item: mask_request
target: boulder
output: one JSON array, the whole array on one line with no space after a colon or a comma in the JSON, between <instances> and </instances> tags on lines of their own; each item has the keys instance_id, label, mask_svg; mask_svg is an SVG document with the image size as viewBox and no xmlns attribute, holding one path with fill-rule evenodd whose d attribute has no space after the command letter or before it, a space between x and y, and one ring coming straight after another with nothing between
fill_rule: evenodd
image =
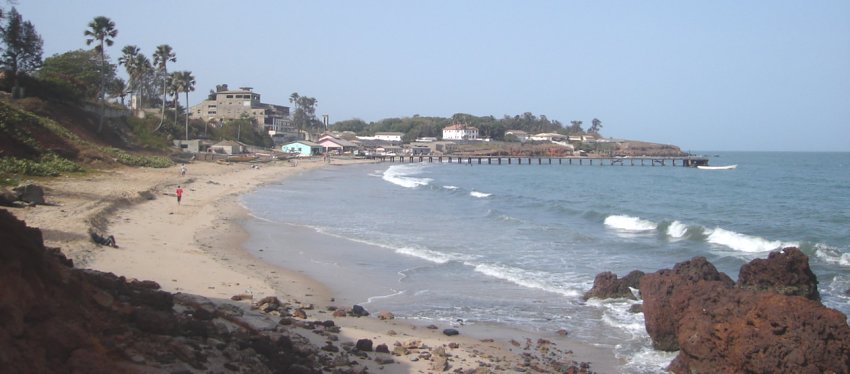
<instances>
[{"instance_id":1,"label":"boulder","mask_svg":"<svg viewBox=\"0 0 850 374\"><path fill-rule=\"evenodd\" d=\"M381 320L390 320L395 318L393 313L392 313L388 311L380 311L378 314L378 319Z\"/></svg>"},{"instance_id":2,"label":"boulder","mask_svg":"<svg viewBox=\"0 0 850 374\"><path fill-rule=\"evenodd\" d=\"M786 295L793 295L802 296L812 300L819 301L818 280L809 267L808 257L796 247L791 247L770 253L767 259L756 259L742 266L739 273L737 285L740 288L752 289L758 291L771 291Z\"/></svg>"},{"instance_id":3,"label":"boulder","mask_svg":"<svg viewBox=\"0 0 850 374\"><path fill-rule=\"evenodd\" d=\"M349 310L349 315L357 317L369 316L367 315L371 314L362 307L363 306L358 305L354 305L350 311Z\"/></svg>"},{"instance_id":4,"label":"boulder","mask_svg":"<svg viewBox=\"0 0 850 374\"><path fill-rule=\"evenodd\" d=\"M355 347L356 349L365 352L371 352L373 349L373 344L372 340L368 339L360 339L356 342Z\"/></svg>"},{"instance_id":5,"label":"boulder","mask_svg":"<svg viewBox=\"0 0 850 374\"><path fill-rule=\"evenodd\" d=\"M451 328L449 328L443 330L443 334L448 336L452 336L459 335L459 331L455 329Z\"/></svg>"},{"instance_id":6,"label":"boulder","mask_svg":"<svg viewBox=\"0 0 850 374\"><path fill-rule=\"evenodd\" d=\"M617 275L611 272L604 272L596 275L593 286L590 291L584 294L583 299L587 300L591 298L598 298L602 299L615 298L626 298L634 300L638 299L633 295L632 289L638 289L640 280L645 274L641 271L636 270L631 272L622 279L618 279Z\"/></svg>"},{"instance_id":7,"label":"boulder","mask_svg":"<svg viewBox=\"0 0 850 374\"><path fill-rule=\"evenodd\" d=\"M42 187L34 184L25 184L14 188L13 190L17 195L17 200L19 200L30 204L41 205L45 204L44 195L44 191Z\"/></svg>"},{"instance_id":8,"label":"boulder","mask_svg":"<svg viewBox=\"0 0 850 374\"><path fill-rule=\"evenodd\" d=\"M689 260L675 265L673 269L665 269L643 276L640 281L640 292L643 299L643 309L646 329L652 340L654 348L665 351L675 351L679 349L677 338L677 323L681 316L685 306L671 303L671 296L680 289L704 281L712 281L717 287L730 288L734 286L734 282L725 274L721 273L709 262L703 257L695 257Z\"/></svg>"},{"instance_id":9,"label":"boulder","mask_svg":"<svg viewBox=\"0 0 850 374\"><path fill-rule=\"evenodd\" d=\"M824 306L816 301L798 296L788 296L772 292L762 292L746 289L722 287L717 281L704 281L675 291L670 304L685 306L679 317L677 341L680 351L668 369L675 373L846 373L850 372L850 327L844 314Z\"/></svg>"},{"instance_id":10,"label":"boulder","mask_svg":"<svg viewBox=\"0 0 850 374\"><path fill-rule=\"evenodd\" d=\"M6 206L10 207L14 206L18 198L16 193L12 192L12 191L5 187L0 187L0 206Z\"/></svg>"}]
</instances>

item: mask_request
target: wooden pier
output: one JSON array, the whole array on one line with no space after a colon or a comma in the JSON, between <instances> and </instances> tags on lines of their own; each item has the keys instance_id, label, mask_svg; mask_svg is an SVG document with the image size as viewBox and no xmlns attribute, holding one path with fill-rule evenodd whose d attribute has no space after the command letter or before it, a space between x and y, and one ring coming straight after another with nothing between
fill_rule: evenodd
<instances>
[{"instance_id":1,"label":"wooden pier","mask_svg":"<svg viewBox=\"0 0 850 374\"><path fill-rule=\"evenodd\" d=\"M676 157L576 157L524 156L479 156L445 155L437 156L429 155L407 156L394 156L377 155L368 157L382 162L405 163L445 163L489 165L586 165L613 166L681 166L686 167L707 166L709 159L704 157L688 156Z\"/></svg>"}]
</instances>

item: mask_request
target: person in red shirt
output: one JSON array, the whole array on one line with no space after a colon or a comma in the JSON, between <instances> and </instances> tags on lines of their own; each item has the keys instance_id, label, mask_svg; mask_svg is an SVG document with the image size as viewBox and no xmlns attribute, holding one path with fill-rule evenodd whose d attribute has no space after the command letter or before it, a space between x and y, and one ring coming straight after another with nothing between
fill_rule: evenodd
<instances>
[{"instance_id":1,"label":"person in red shirt","mask_svg":"<svg viewBox=\"0 0 850 374\"><path fill-rule=\"evenodd\" d=\"M180 186L179 184L176 189L176 193L178 205L180 204L182 198L183 190Z\"/></svg>"}]
</instances>

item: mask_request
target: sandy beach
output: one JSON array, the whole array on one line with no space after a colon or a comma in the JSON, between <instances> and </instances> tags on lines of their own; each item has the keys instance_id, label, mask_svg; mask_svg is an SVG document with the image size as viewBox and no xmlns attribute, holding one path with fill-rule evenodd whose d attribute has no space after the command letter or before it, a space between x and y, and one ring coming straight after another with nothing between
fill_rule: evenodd
<instances>
[{"instance_id":1,"label":"sandy beach","mask_svg":"<svg viewBox=\"0 0 850 374\"><path fill-rule=\"evenodd\" d=\"M221 303L234 303L248 310L252 301L271 295L306 308L308 319L333 320L341 329L339 336L341 343L366 339L391 347L418 343L432 348L443 347L449 354L450 370L459 368L489 372L512 371L531 359L550 362L588 361L595 372L616 372L615 358L603 349L579 344L559 336L529 336L506 328L463 331L460 336L445 336L442 331L446 326L430 329L397 319L379 320L375 310L370 317L333 317L331 309L352 307L336 304L335 299L344 299L320 283L293 269L284 269L266 263L254 257L241 247L247 236L241 225L249 213L237 203L239 196L265 183L285 180L312 168L333 167L364 160L334 160L330 166L319 160L303 160L295 167L283 162L264 164L257 168L245 163L222 164L199 162L189 163L187 175L181 175L178 166L166 169L124 168L98 172L82 177L64 177L42 181L48 205L12 210L14 214L31 226L41 228L47 246L58 247L79 267L111 272L129 278L157 281L165 291L197 294ZM371 359L361 362L372 371L404 373L433 371L431 361L403 355L394 357L393 363ZM92 228L102 235L114 235L119 248L95 245L86 233ZM326 337L305 331L303 335L319 346L327 344ZM175 193L178 184L185 191L179 205ZM230 301L234 295L250 295L250 300ZM538 371L551 371L540 367Z\"/></svg>"}]
</instances>

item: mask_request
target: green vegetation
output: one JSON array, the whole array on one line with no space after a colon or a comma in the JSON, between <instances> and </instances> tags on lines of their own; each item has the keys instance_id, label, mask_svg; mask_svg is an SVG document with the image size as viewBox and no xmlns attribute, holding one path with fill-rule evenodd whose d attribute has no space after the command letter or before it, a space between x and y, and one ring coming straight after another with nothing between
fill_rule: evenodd
<instances>
[{"instance_id":1,"label":"green vegetation","mask_svg":"<svg viewBox=\"0 0 850 374\"><path fill-rule=\"evenodd\" d=\"M63 173L72 172L80 172L84 169L73 162L52 153L47 153L38 160L32 160L20 159L13 157L8 157L0 158L0 175L2 175L4 180L13 180L9 178L12 175L41 176L58 176Z\"/></svg>"},{"instance_id":2,"label":"green vegetation","mask_svg":"<svg viewBox=\"0 0 850 374\"><path fill-rule=\"evenodd\" d=\"M300 131L311 129L316 130L320 129L323 124L316 118L315 113L318 102L316 98L299 95L296 91L290 95L289 101L295 106L292 116L292 124Z\"/></svg>"},{"instance_id":3,"label":"green vegetation","mask_svg":"<svg viewBox=\"0 0 850 374\"><path fill-rule=\"evenodd\" d=\"M19 82L19 74L32 72L42 65L42 50L43 42L40 35L36 32L32 23L23 20L21 15L17 12L16 8L13 7L7 16L8 21L4 27L0 28L0 34L5 46L5 50L2 55L2 64L9 72L14 82L12 91L13 97L20 97Z\"/></svg>"},{"instance_id":4,"label":"green vegetation","mask_svg":"<svg viewBox=\"0 0 850 374\"><path fill-rule=\"evenodd\" d=\"M566 135L579 135L587 133L581 128L582 121L571 121L572 125L565 128L562 123L556 120L549 120L545 115L537 116L529 112L519 115L512 116L506 115L499 120L492 116L477 116L461 113L454 114L451 118L414 116L401 118L390 118L370 123L357 119L342 121L333 124L333 130L340 131L351 131L361 135L373 135L378 132L400 132L405 134L403 139L408 142L423 137L442 137L443 128L452 124L461 124L478 128L480 137L500 141L517 141L516 137L504 135L509 130L521 130L530 134L545 133L558 133ZM601 121L594 119L599 122L597 129L601 127Z\"/></svg>"},{"instance_id":5,"label":"green vegetation","mask_svg":"<svg viewBox=\"0 0 850 374\"><path fill-rule=\"evenodd\" d=\"M149 156L132 154L120 149L109 147L105 147L100 149L106 153L115 157L116 161L127 166L144 167L163 168L173 166L174 164L169 158L161 156Z\"/></svg>"}]
</instances>

